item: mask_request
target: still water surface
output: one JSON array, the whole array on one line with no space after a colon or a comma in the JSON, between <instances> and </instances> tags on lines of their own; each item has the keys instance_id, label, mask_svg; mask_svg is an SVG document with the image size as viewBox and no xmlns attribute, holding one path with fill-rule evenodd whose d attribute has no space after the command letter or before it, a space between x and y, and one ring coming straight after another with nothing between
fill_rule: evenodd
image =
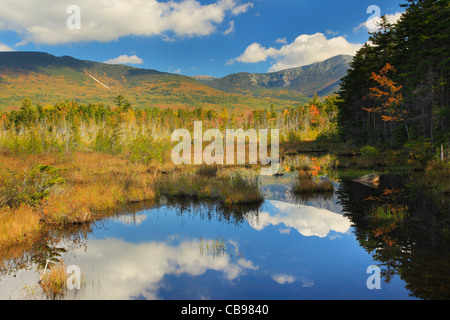
<instances>
[{"instance_id":1,"label":"still water surface","mask_svg":"<svg viewBox=\"0 0 450 320\"><path fill-rule=\"evenodd\" d=\"M55 232L50 240L41 245L39 254L35 249L10 260L0 276L0 299L45 299L37 284L40 274L35 268L48 256L62 258L66 264L79 266L83 275L82 289L70 292L64 299L183 299L281 300L314 299L394 299L445 298L448 293L448 237L437 239L436 252L426 247L427 241L420 247L425 253L413 247L418 239L410 240L401 225L381 235L375 232L376 228L359 215L357 206L375 192L381 193L388 187L382 185L378 190L351 182L336 184L336 191L333 195L311 197L307 199L294 199L288 193L293 177L287 174L282 178L268 178L260 183L266 199L260 207L225 208L216 203L175 200L164 200L158 204L141 205L91 226L82 232L77 231L67 234ZM379 265L382 271L381 289L369 290L366 281L372 274L366 273L370 265ZM432 268L432 281L419 279L424 271L423 265ZM393 183L386 178L381 183ZM420 259L417 264L409 260Z\"/></svg>"}]
</instances>

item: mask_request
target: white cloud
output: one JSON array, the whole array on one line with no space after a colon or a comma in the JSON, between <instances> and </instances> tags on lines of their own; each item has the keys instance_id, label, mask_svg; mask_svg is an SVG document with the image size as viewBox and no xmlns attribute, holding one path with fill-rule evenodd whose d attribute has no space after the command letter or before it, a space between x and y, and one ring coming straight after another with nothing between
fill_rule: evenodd
<instances>
[{"instance_id":1,"label":"white cloud","mask_svg":"<svg viewBox=\"0 0 450 320\"><path fill-rule=\"evenodd\" d=\"M277 49L273 48L266 49L258 43L254 43L250 45L249 45L243 54L239 57L235 59L236 61L244 63L255 63L267 60L268 57L276 55L277 51Z\"/></svg>"},{"instance_id":2,"label":"white cloud","mask_svg":"<svg viewBox=\"0 0 450 320\"><path fill-rule=\"evenodd\" d=\"M180 68L174 68L171 66L169 67L167 72L169 73L180 74L182 73L182 69Z\"/></svg>"},{"instance_id":3,"label":"white cloud","mask_svg":"<svg viewBox=\"0 0 450 320\"><path fill-rule=\"evenodd\" d=\"M375 17L367 21L362 23L358 26L353 29L355 33L356 32L363 28L370 32L376 32L378 28L378 24L381 20L381 18ZM389 23L394 24L400 19L403 14L404 13L398 12L394 14L390 14L386 15L386 17Z\"/></svg>"},{"instance_id":4,"label":"white cloud","mask_svg":"<svg viewBox=\"0 0 450 320\"><path fill-rule=\"evenodd\" d=\"M76 2L80 10L81 29L70 30L67 26L67 20L73 15L66 12L68 5L65 1L43 0L39 1L28 1L2 0L2 8L0 12L0 30L13 31L23 38L20 45L30 42L40 44L49 44L53 45L67 43L86 41L99 41L103 42L116 40L120 37L131 35L146 36L160 35L164 37L171 35L178 37L205 36L215 32L218 26L225 22L227 17L242 14L254 5L250 3L243 4L235 0L217 0L213 3L202 4L197 0L165 1L159 0L106 0L100 1L80 0Z\"/></svg>"},{"instance_id":5,"label":"white cloud","mask_svg":"<svg viewBox=\"0 0 450 320\"><path fill-rule=\"evenodd\" d=\"M143 62L143 60L136 55L129 56L127 55L119 55L121 56L105 61L104 62L104 63L109 64L142 64Z\"/></svg>"},{"instance_id":6,"label":"white cloud","mask_svg":"<svg viewBox=\"0 0 450 320\"><path fill-rule=\"evenodd\" d=\"M232 13L235 15L238 15L247 12L249 8L253 7L253 3L249 3L245 4L242 5L238 6L237 6L232 9Z\"/></svg>"},{"instance_id":7,"label":"white cloud","mask_svg":"<svg viewBox=\"0 0 450 320\"><path fill-rule=\"evenodd\" d=\"M274 281L278 283L279 284L290 284L294 282L295 282L295 278L293 276L282 274L277 274L272 277Z\"/></svg>"},{"instance_id":8,"label":"white cloud","mask_svg":"<svg viewBox=\"0 0 450 320\"><path fill-rule=\"evenodd\" d=\"M294 40L294 42L285 44L279 49L271 47L267 49L258 43L254 43L248 46L244 53L240 56L230 61L231 62L237 61L243 63L255 63L265 61L269 58L275 60L269 71L270 72L306 65L316 62L325 60L334 56L341 54L354 55L361 48L362 44L355 44L348 42L343 36L327 39L323 33L317 33L312 35L301 35Z\"/></svg>"},{"instance_id":9,"label":"white cloud","mask_svg":"<svg viewBox=\"0 0 450 320\"><path fill-rule=\"evenodd\" d=\"M229 27L224 33L224 35L228 35L234 32L235 30L235 21L233 20L234 21L230 21L229 26Z\"/></svg>"},{"instance_id":10,"label":"white cloud","mask_svg":"<svg viewBox=\"0 0 450 320\"><path fill-rule=\"evenodd\" d=\"M5 51L14 51L14 49L5 44L1 43L0 44L0 52Z\"/></svg>"},{"instance_id":11,"label":"white cloud","mask_svg":"<svg viewBox=\"0 0 450 320\"><path fill-rule=\"evenodd\" d=\"M286 38L280 38L276 40L275 43L286 44L288 43Z\"/></svg>"}]
</instances>

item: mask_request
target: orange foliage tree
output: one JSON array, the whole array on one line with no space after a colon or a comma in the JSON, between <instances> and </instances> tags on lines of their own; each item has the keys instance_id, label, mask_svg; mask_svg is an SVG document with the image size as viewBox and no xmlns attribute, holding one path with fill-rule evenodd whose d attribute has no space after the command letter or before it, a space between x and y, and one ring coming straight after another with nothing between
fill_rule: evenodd
<instances>
[{"instance_id":1,"label":"orange foliage tree","mask_svg":"<svg viewBox=\"0 0 450 320\"><path fill-rule=\"evenodd\" d=\"M310 108L310 118L311 124L317 124L320 116L320 113L317 107L313 104Z\"/></svg>"},{"instance_id":2,"label":"orange foliage tree","mask_svg":"<svg viewBox=\"0 0 450 320\"><path fill-rule=\"evenodd\" d=\"M401 109L401 106L403 99L401 91L402 87L401 85L397 85L389 76L390 73L395 73L396 71L394 67L388 63L381 69L380 74L372 73L371 79L377 82L378 86L370 88L370 92L369 97L377 102L376 107L362 108L369 112L375 112L380 114L383 121L390 122L390 121L399 122L404 120L405 111Z\"/></svg>"}]
</instances>

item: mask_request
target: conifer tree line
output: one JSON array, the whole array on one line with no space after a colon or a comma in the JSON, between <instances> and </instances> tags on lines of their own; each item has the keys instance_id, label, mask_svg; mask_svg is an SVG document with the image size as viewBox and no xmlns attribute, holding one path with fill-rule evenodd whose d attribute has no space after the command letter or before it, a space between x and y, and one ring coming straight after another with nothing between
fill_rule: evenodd
<instances>
[{"instance_id":1,"label":"conifer tree line","mask_svg":"<svg viewBox=\"0 0 450 320\"><path fill-rule=\"evenodd\" d=\"M450 57L450 0L409 0L400 6L405 8L405 12L396 24L390 24L385 16L381 18L378 31L370 33L370 41L359 50L353 60L347 75L342 80L338 104L338 120L341 136L345 141L352 141L357 144L375 144L390 147L397 147L410 144L429 146L431 151L443 145L450 148L450 108L449 103Z\"/></svg>"}]
</instances>

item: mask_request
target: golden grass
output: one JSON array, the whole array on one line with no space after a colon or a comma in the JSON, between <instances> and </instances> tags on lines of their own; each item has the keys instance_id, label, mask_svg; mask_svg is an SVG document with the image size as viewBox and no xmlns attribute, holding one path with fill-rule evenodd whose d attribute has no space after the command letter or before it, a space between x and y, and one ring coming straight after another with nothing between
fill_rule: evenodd
<instances>
[{"instance_id":1,"label":"golden grass","mask_svg":"<svg viewBox=\"0 0 450 320\"><path fill-rule=\"evenodd\" d=\"M40 229L43 224L50 225L62 225L84 223L94 221L102 218L102 211L115 208L126 203L154 199L155 195L153 184L155 177L155 172L161 172L161 168L156 165L150 166L131 162L124 158L107 154L83 152L75 152L69 155L51 154L24 156L9 156L5 154L0 154L0 163L4 168L19 172L30 171L36 164L53 166L58 169L60 174L65 180L64 184L51 187L49 195L46 199L33 207L22 204L16 208L0 208L0 246L8 245L23 241L27 235Z\"/></svg>"},{"instance_id":2,"label":"golden grass","mask_svg":"<svg viewBox=\"0 0 450 320\"><path fill-rule=\"evenodd\" d=\"M218 171L214 168L199 168L198 170L179 174L166 175L158 177L155 181L155 191L159 196L178 197L188 197L202 199L213 199L218 200L224 204L229 205L262 203L263 197L259 190L257 179L251 178L245 178L238 172L230 173L226 173L222 170Z\"/></svg>"},{"instance_id":3,"label":"golden grass","mask_svg":"<svg viewBox=\"0 0 450 320\"><path fill-rule=\"evenodd\" d=\"M332 182L328 180L315 180L310 172L298 171L298 177L294 184L292 189L294 194L315 193L321 193L321 192L325 193L334 191L334 186Z\"/></svg>"},{"instance_id":4,"label":"golden grass","mask_svg":"<svg viewBox=\"0 0 450 320\"><path fill-rule=\"evenodd\" d=\"M44 273L39 284L43 290L44 294L50 299L55 299L63 297L65 295L67 288L67 268L64 262L60 260L60 262L51 266L48 270L44 270Z\"/></svg>"},{"instance_id":5,"label":"golden grass","mask_svg":"<svg viewBox=\"0 0 450 320\"><path fill-rule=\"evenodd\" d=\"M33 208L28 205L23 204L13 211L8 208L0 209L0 245L16 243L23 241L34 233L40 229L40 215Z\"/></svg>"},{"instance_id":6,"label":"golden grass","mask_svg":"<svg viewBox=\"0 0 450 320\"><path fill-rule=\"evenodd\" d=\"M91 152L73 152L68 154L54 153L48 154L11 156L0 152L0 162L3 167L19 173L28 172L38 165L47 165L57 169L59 174L66 183L51 186L45 200L30 206L21 205L12 209L0 208L0 247L22 242L27 236L47 225L58 226L87 223L104 218L107 212L124 204L154 199L160 194L194 196L201 198L218 198L226 204L251 203L263 201L256 182L243 179L239 176L233 178L226 176L216 167L177 167L171 163L166 164L152 163L148 165L132 162L123 156ZM195 179L190 176L186 171L193 171Z\"/></svg>"}]
</instances>

